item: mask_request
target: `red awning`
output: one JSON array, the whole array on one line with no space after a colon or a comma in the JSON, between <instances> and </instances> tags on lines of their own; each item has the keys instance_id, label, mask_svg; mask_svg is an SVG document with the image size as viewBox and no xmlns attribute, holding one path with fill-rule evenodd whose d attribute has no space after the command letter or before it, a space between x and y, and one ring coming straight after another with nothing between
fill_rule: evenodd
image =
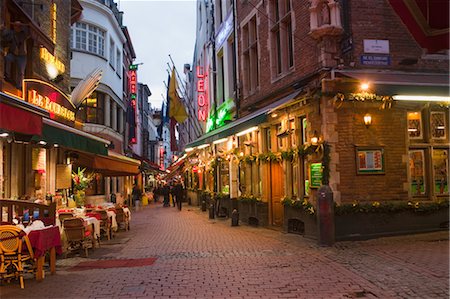
<instances>
[{"instance_id":1,"label":"red awning","mask_svg":"<svg viewBox=\"0 0 450 299\"><path fill-rule=\"evenodd\" d=\"M33 113L1 103L0 104L0 128L6 130L24 134L33 135L42 135L42 117Z\"/></svg>"}]
</instances>

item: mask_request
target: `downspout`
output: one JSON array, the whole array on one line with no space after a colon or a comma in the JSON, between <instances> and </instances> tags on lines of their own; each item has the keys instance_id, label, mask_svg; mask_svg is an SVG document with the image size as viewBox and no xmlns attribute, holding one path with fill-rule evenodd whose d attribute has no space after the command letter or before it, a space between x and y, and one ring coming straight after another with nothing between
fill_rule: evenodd
<instances>
[{"instance_id":1,"label":"downspout","mask_svg":"<svg viewBox=\"0 0 450 299\"><path fill-rule=\"evenodd\" d=\"M236 115L236 119L240 118L239 117L240 107L240 90L238 82L239 78L238 53L238 37L237 16L237 11L236 0L233 0L233 23L234 45L234 50L235 54L234 57L235 75L234 85L235 97Z\"/></svg>"},{"instance_id":2,"label":"downspout","mask_svg":"<svg viewBox=\"0 0 450 299\"><path fill-rule=\"evenodd\" d=\"M217 85L216 87L217 80L216 75L217 77L216 60L216 55L215 34L215 19L214 12L215 14L214 7L214 0L212 0L211 3L211 11L212 29L211 34L210 41L212 45L212 52L213 82L213 97L214 111L214 115L213 130L217 129L216 128L216 124L217 110Z\"/></svg>"}]
</instances>

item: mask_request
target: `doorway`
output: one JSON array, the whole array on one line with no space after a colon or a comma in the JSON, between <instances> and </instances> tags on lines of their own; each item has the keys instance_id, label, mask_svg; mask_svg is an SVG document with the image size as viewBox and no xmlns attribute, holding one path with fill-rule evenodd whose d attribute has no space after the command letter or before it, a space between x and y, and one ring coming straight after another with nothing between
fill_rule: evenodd
<instances>
[{"instance_id":1,"label":"doorway","mask_svg":"<svg viewBox=\"0 0 450 299\"><path fill-rule=\"evenodd\" d=\"M277 162L270 162L270 184L271 188L270 192L271 214L271 225L278 226L282 226L284 219L284 213L283 206L281 202L284 193L283 174L282 166Z\"/></svg>"}]
</instances>

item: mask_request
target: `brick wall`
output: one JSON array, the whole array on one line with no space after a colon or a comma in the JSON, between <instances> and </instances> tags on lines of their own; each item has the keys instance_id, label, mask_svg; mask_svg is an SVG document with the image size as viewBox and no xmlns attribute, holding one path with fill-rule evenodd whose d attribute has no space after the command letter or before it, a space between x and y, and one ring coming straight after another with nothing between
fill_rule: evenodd
<instances>
[{"instance_id":1,"label":"brick wall","mask_svg":"<svg viewBox=\"0 0 450 299\"><path fill-rule=\"evenodd\" d=\"M372 104L355 103L357 104L348 103L336 111L338 118L336 128L338 132L338 142L332 145L339 156L339 162L336 167L340 179L337 187L340 192L342 202L365 201L404 200L408 198L408 193L403 189L407 179L407 165L404 161L407 154L406 139L407 132L406 123L406 110L394 107L388 110L380 110ZM356 159L356 146L382 146L384 150L385 174L357 174ZM362 117L369 112L372 117L372 125L366 129Z\"/></svg>"}]
</instances>

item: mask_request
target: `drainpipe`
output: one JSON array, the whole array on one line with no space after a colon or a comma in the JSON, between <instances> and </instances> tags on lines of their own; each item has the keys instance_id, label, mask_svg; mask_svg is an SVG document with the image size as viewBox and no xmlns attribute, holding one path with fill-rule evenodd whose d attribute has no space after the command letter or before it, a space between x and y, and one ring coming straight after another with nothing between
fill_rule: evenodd
<instances>
[{"instance_id":1,"label":"drainpipe","mask_svg":"<svg viewBox=\"0 0 450 299\"><path fill-rule=\"evenodd\" d=\"M212 52L213 82L213 93L214 113L214 117L216 118L217 116L217 85L216 87L217 80L216 75L217 77L216 60L216 55L215 34L215 17L214 15L215 11L214 4L214 0L212 0L211 3L211 11L212 29L211 34L210 41L212 45ZM216 119L215 120L214 118L213 126L213 130L217 129L216 128Z\"/></svg>"}]
</instances>

